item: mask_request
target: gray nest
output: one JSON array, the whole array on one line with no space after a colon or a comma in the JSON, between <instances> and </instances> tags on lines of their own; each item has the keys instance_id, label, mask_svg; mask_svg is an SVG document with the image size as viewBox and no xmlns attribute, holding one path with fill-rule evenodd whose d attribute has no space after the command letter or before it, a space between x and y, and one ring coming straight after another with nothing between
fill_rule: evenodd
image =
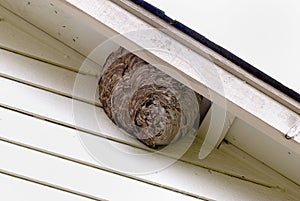
<instances>
[{"instance_id":1,"label":"gray nest","mask_svg":"<svg viewBox=\"0 0 300 201\"><path fill-rule=\"evenodd\" d=\"M186 86L146 62L134 54L129 52L123 48L120 48L114 52L107 58L99 83L99 89L100 101L107 116L119 127L142 142L149 147L153 148L171 143L176 141L193 129L195 130L199 127L200 117L199 106L203 97Z\"/></svg>"}]
</instances>

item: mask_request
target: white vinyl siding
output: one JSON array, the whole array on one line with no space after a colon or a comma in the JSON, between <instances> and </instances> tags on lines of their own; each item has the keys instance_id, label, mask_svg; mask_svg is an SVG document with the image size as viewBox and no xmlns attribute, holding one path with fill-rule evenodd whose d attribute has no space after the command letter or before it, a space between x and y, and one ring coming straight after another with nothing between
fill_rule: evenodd
<instances>
[{"instance_id":1,"label":"white vinyl siding","mask_svg":"<svg viewBox=\"0 0 300 201\"><path fill-rule=\"evenodd\" d=\"M42 31L1 7L0 14L2 18L0 22L0 159L0 199L13 201L21 198L25 200L147 200L217 200L225 201L238 200L270 200L278 201L285 200L296 201L298 186L231 144L224 142L204 160L198 160L200 137L182 158L166 168L151 174L137 174L122 172L99 163L88 153L80 141L79 136L82 135L100 144L107 141L124 150L146 154L150 151L136 140L124 137L118 128L111 123L97 103L95 92L98 80L97 75L100 68L93 62L88 60L90 68L78 73L85 57ZM153 162L162 163L168 160L170 156L155 155L152 160L144 161L149 167ZM81 86L74 85L79 79L85 85ZM95 115L102 123L100 128L95 119ZM141 161L134 161L138 166Z\"/></svg>"}]
</instances>

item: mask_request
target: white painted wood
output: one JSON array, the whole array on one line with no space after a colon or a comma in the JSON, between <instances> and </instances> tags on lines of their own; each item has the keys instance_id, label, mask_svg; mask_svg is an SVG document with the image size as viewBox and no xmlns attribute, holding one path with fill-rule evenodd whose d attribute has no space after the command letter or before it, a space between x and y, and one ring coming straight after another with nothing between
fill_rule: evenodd
<instances>
[{"instance_id":1,"label":"white painted wood","mask_svg":"<svg viewBox=\"0 0 300 201\"><path fill-rule=\"evenodd\" d=\"M5 109L0 109L0 117L1 139L7 141L41 151L63 159L50 156L46 156L45 166L49 168L41 167L41 162L36 158L31 159L32 163L31 166L35 166L33 171L40 168L39 172L30 178L40 180L40 176L43 171L50 173L45 182L56 180L51 184L59 184L58 180L54 176L51 172L52 165L46 161L53 161L56 165L62 163L72 164L69 162L59 162L65 159L73 161L72 163L79 163L87 167L83 169L92 169L90 167L95 167L99 171L104 168L106 170L115 172L114 168L101 161L96 161L85 149L77 136L84 135L99 146L103 145L104 139L58 125ZM138 174L132 173L129 175L123 172L117 172L124 177L130 177L148 183L195 196L203 196L211 199L220 200L269 200L270 197L274 197L273 200L295 200L286 193L277 190L276 185L272 188L263 186L215 172L214 170L209 170L177 161L172 165L148 174ZM144 161L134 156L134 154L140 154L146 152L116 143L110 142L113 146L109 148L117 147L127 153L131 153L130 157L118 158L122 163L130 163L137 167L140 165L151 166L154 162L163 163L167 159L158 155L153 156L152 159ZM12 145L5 145L5 150L11 154L8 155L17 157L12 149L19 149L19 155L23 155L23 152L33 153L22 148L8 148ZM31 169L25 165L17 170L11 166L7 169L12 170L16 173L28 176L25 172ZM58 171L54 174L65 174L64 169L58 166ZM80 171L80 175L86 175L86 171ZM110 150L106 149L105 154L111 154ZM17 123L20 126L10 126ZM35 152L33 155L42 155ZM26 159L26 153L22 158ZM67 187L64 184L60 187ZM113 159L113 154L109 156ZM95 182L92 179L90 183ZM36 131L44 131L41 133ZM232 166L238 163L233 163ZM73 164L77 167L79 165ZM67 179L65 177L60 179ZM77 191L79 189L72 189ZM25 171L19 169L25 169Z\"/></svg>"},{"instance_id":2,"label":"white painted wood","mask_svg":"<svg viewBox=\"0 0 300 201\"><path fill-rule=\"evenodd\" d=\"M39 61L14 53L0 49L0 74L1 76L16 80L31 85L50 91L84 101L93 104L100 104L96 98L98 94L96 90L92 91L93 87L91 86L97 86L98 78L95 76L83 74L79 74L69 70L61 68L57 66L43 62ZM76 86L74 82L78 82Z\"/></svg>"},{"instance_id":3,"label":"white painted wood","mask_svg":"<svg viewBox=\"0 0 300 201\"><path fill-rule=\"evenodd\" d=\"M2 154L0 155L1 161L0 168L1 170L24 176L34 180L44 182L51 186L62 187L71 191L75 191L81 194L87 194L99 199L112 200L139 200L150 197L157 200L200 200L198 199L168 190L131 179L115 174L79 164L55 157L10 144L4 142L0 142L0 149Z\"/></svg>"},{"instance_id":4,"label":"white painted wood","mask_svg":"<svg viewBox=\"0 0 300 201\"><path fill-rule=\"evenodd\" d=\"M201 160L202 166L217 167L222 170L226 170L222 173L229 173L238 177L239 179L241 174L242 178L247 178L247 171L256 172L257 175L261 175L261 178L264 178L264 182L268 181L271 183L275 184L279 187L285 192L294 195L294 197L298 199L300 198L299 191L300 186L294 182L281 175L279 177L279 173L262 162L245 152L230 143L223 142L218 149L214 150L205 160ZM257 181L258 184L263 180L260 179L254 180L252 181ZM235 173L239 172L242 173L238 175ZM211 166L212 162L216 166Z\"/></svg>"},{"instance_id":5,"label":"white painted wood","mask_svg":"<svg viewBox=\"0 0 300 201\"><path fill-rule=\"evenodd\" d=\"M202 123L200 129L204 131L205 135L203 143L201 146L199 153L199 159L203 160L205 158L221 143L228 131L233 122L235 117L228 112L227 113L224 109L213 103Z\"/></svg>"},{"instance_id":6,"label":"white painted wood","mask_svg":"<svg viewBox=\"0 0 300 201\"><path fill-rule=\"evenodd\" d=\"M86 73L95 75L99 73L100 66L88 59L76 51L68 47L56 39L55 39L31 24L20 18L7 10L0 5L0 16L2 20L0 20L0 48L3 48L41 60L61 66L65 68ZM19 1L15 5L22 2L27 4L27 1ZM42 16L40 15L35 15L35 19L37 16Z\"/></svg>"},{"instance_id":7,"label":"white painted wood","mask_svg":"<svg viewBox=\"0 0 300 201\"><path fill-rule=\"evenodd\" d=\"M291 139L295 139L293 140L299 141L300 139L300 119L299 121L295 123L293 127L290 129L286 135L286 138Z\"/></svg>"},{"instance_id":8,"label":"white painted wood","mask_svg":"<svg viewBox=\"0 0 300 201\"><path fill-rule=\"evenodd\" d=\"M86 198L82 196L75 195L71 193L55 189L22 179L0 173L0 182L1 196L1 200L17 201L24 200L29 200L33 201L37 200L52 201L63 201L61 200L70 201L92 201L93 199Z\"/></svg>"},{"instance_id":9,"label":"white painted wood","mask_svg":"<svg viewBox=\"0 0 300 201\"><path fill-rule=\"evenodd\" d=\"M287 147L282 146L274 141L270 140L270 138L248 124L239 119L238 118L231 128L226 138L229 141L233 144L239 147L243 147L243 150L260 160L266 164L282 173L289 178L295 182L300 183L300 178L299 171L300 163L299 159L300 155L299 153L293 151Z\"/></svg>"}]
</instances>

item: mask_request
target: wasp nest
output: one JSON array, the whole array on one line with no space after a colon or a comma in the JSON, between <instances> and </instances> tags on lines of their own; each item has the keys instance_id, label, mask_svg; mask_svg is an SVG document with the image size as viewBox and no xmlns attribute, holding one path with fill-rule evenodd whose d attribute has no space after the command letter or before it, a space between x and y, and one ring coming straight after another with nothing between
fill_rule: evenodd
<instances>
[{"instance_id":1,"label":"wasp nest","mask_svg":"<svg viewBox=\"0 0 300 201\"><path fill-rule=\"evenodd\" d=\"M129 52L123 48L119 48L118 50L110 54L105 63L99 83L99 89L100 101L106 114L116 125L135 137L146 145L153 148L162 145L166 145L179 139L193 129L198 130L200 118L199 107L202 97L190 89L173 78L154 67L132 53Z\"/></svg>"}]
</instances>

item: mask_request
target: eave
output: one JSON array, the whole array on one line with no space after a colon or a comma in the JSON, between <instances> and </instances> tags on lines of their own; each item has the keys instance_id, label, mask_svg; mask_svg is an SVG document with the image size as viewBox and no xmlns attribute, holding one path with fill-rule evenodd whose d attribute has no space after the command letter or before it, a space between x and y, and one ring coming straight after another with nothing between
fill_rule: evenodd
<instances>
[{"instance_id":1,"label":"eave","mask_svg":"<svg viewBox=\"0 0 300 201\"><path fill-rule=\"evenodd\" d=\"M267 138L272 146L281 146L287 154L278 159L289 161L285 164L293 162L300 157L300 143L299 129L300 119L299 112L300 108L298 102L288 97L284 94L258 79L227 59L167 24L161 20L129 1L105 1L100 5L99 1L93 0L86 2L74 0L56 1L56 6L63 11L62 15L75 17L73 19L61 17L61 19L78 28L67 32L62 36L58 34L59 25L47 26L47 19L50 24L52 19L47 18L39 19L34 16L40 16L39 9L30 13L20 12L21 16L59 40L65 43L87 57L95 46L92 45L105 40L100 37L115 37L117 43L130 50L141 49L145 50L138 53L139 56L167 73L176 72L176 78L183 82L189 81L189 87L210 99L218 106L235 117L248 124L259 131L258 137ZM277 170L299 184L300 178L292 178L297 176L297 172ZM246 149L251 155L256 156L255 150L243 147L243 143L235 142L229 135L228 140L242 149ZM199 76L191 66L197 66L201 64L200 75L206 75L208 79ZM6 1L7 6L18 13L20 9L13 5L13 1ZM189 63L184 62L170 55L179 55L187 59ZM81 34L79 24L90 30ZM145 36L127 33L145 32L149 35ZM91 69L84 69L86 73L99 73ZM98 58L89 58L98 63L104 63ZM288 158L288 152L292 153L295 158ZM79 36L75 43L74 36ZM219 138L211 141L220 142ZM265 161L263 155L259 160ZM159 44L170 44L163 47ZM220 78L215 80L216 73ZM268 165L272 166L272 160ZM119 4L122 8L114 4ZM210 136L207 136L208 142ZM112 9L114 12L109 13Z\"/></svg>"}]
</instances>

